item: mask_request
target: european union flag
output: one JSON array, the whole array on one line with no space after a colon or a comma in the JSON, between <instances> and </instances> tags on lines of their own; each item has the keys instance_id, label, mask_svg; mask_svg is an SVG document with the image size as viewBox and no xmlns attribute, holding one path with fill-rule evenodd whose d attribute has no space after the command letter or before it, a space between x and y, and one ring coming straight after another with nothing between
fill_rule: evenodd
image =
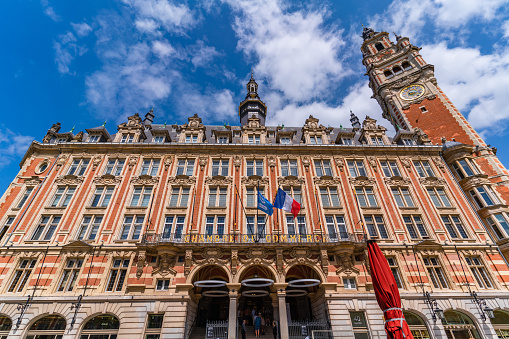
<instances>
[{"instance_id":1,"label":"european union flag","mask_svg":"<svg viewBox=\"0 0 509 339\"><path fill-rule=\"evenodd\" d=\"M267 214L270 216L273 214L273 206L271 202L262 195L258 188L258 195L257 193L258 199L258 209Z\"/></svg>"}]
</instances>

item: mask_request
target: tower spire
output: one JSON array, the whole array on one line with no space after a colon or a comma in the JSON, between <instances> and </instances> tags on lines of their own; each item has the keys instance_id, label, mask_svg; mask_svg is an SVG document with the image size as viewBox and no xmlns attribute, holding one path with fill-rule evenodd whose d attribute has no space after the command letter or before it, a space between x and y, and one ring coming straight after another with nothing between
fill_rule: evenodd
<instances>
[{"instance_id":1,"label":"tower spire","mask_svg":"<svg viewBox=\"0 0 509 339\"><path fill-rule=\"evenodd\" d=\"M360 122L357 116L350 110L350 120L353 128L360 128L361 126Z\"/></svg>"},{"instance_id":2,"label":"tower spire","mask_svg":"<svg viewBox=\"0 0 509 339\"><path fill-rule=\"evenodd\" d=\"M247 90L247 94L244 100L240 103L239 108L239 114L241 122L241 126L247 124L249 118L254 117L260 119L260 125L264 125L266 116L267 109L265 105L261 100L257 92L258 86L254 78L254 73L252 68L251 71L251 76L249 81L246 86Z\"/></svg>"}]
</instances>

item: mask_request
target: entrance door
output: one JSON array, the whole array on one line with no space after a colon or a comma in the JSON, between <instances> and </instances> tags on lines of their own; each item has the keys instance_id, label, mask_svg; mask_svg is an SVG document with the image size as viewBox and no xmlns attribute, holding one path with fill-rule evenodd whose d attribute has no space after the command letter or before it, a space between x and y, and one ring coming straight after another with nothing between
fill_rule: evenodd
<instances>
[{"instance_id":1,"label":"entrance door","mask_svg":"<svg viewBox=\"0 0 509 339\"><path fill-rule=\"evenodd\" d=\"M199 300L198 309L198 325L201 327L205 326L207 321L227 321L229 316L229 301L228 297L212 297L204 296Z\"/></svg>"},{"instance_id":2,"label":"entrance door","mask_svg":"<svg viewBox=\"0 0 509 339\"><path fill-rule=\"evenodd\" d=\"M255 310L255 314L261 313L262 316L267 326L272 323L273 319L273 315L272 302L270 296L259 297L255 297L241 296L239 300L238 306L238 310L242 316L243 321L245 319L248 326L253 326L253 309Z\"/></svg>"}]
</instances>

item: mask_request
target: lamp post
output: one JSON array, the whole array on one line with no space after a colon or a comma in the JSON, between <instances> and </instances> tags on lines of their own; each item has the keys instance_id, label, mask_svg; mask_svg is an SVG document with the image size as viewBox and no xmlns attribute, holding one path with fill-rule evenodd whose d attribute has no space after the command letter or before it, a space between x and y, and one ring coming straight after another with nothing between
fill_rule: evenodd
<instances>
[{"instance_id":1,"label":"lamp post","mask_svg":"<svg viewBox=\"0 0 509 339\"><path fill-rule=\"evenodd\" d=\"M436 322L437 318L441 320L445 319L444 313L442 309L438 306L438 303L436 299L432 299L430 293L428 292L424 292L423 295L425 298L425 303L430 307L433 321Z\"/></svg>"},{"instance_id":2,"label":"lamp post","mask_svg":"<svg viewBox=\"0 0 509 339\"><path fill-rule=\"evenodd\" d=\"M481 320L486 321L487 317L491 319L495 318L494 311L494 310L489 307L484 299L478 297L477 293L473 290L470 294L474 300L474 301L477 305L480 311Z\"/></svg>"}]
</instances>

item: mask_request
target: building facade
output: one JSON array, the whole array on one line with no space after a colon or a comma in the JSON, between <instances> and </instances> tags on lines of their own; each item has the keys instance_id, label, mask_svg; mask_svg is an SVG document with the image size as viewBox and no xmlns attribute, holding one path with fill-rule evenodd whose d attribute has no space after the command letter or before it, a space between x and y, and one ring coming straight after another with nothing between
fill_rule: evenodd
<instances>
[{"instance_id":1,"label":"building facade","mask_svg":"<svg viewBox=\"0 0 509 339\"><path fill-rule=\"evenodd\" d=\"M20 171L0 200L0 295L0 338L156 338L171 338L236 337L239 317L249 320L252 310L263 311L268 321L278 320L282 338L303 338L314 330L321 330L335 338L385 338L384 320L373 291L366 251L366 239L376 239L387 258L400 289L404 311L415 338L507 338L509 334L509 269L498 247L489 218L505 233L504 227L495 215L506 213L502 203L480 209L470 203L480 196L505 201L503 176L487 174L487 165L498 162L492 148L479 141L479 149L465 136L478 138L449 102L441 112L444 99L432 75L432 66L426 64L404 37L394 46L385 34L365 29L363 51L371 86L387 117L399 128L393 137L368 116L362 123L352 113L352 128L326 127L311 115L302 127L266 126L267 108L258 95L258 85L251 75L245 100L239 105L240 126L208 126L195 114L183 125L155 124L152 110L142 118L135 113L112 134L103 126L76 133L60 133L60 124L53 125L41 142L34 141L23 158ZM297 216L278 210L271 217L256 209L258 191L271 201L280 187L303 205ZM415 125L412 111L424 102L430 124L449 113L465 124L458 133L440 131L436 125ZM390 67L399 85L393 83L384 63L404 56L410 58ZM459 141L436 146L437 133ZM473 172L459 180L464 159ZM402 81L397 66L406 77L413 68L417 73ZM400 99L393 98L401 87ZM494 318L487 317L491 308Z\"/></svg>"}]
</instances>

